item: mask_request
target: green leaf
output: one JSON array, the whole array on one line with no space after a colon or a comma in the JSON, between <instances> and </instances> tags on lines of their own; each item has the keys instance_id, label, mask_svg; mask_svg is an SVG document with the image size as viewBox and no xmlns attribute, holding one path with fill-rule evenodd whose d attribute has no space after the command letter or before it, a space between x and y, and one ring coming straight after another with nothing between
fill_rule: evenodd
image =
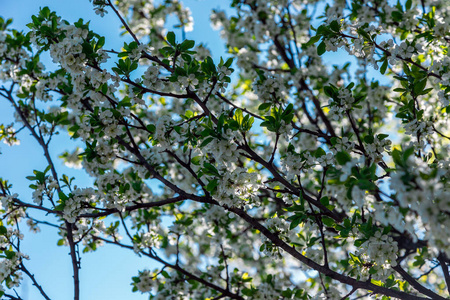
<instances>
[{"instance_id":1,"label":"green leaf","mask_svg":"<svg viewBox=\"0 0 450 300\"><path fill-rule=\"evenodd\" d=\"M429 88L427 89L426 89L419 93L418 95L425 95L429 93L429 92L433 90L433 88Z\"/></svg>"},{"instance_id":2,"label":"green leaf","mask_svg":"<svg viewBox=\"0 0 450 300\"><path fill-rule=\"evenodd\" d=\"M317 54L320 56L326 52L326 45L323 41L318 45L317 50Z\"/></svg>"},{"instance_id":3,"label":"green leaf","mask_svg":"<svg viewBox=\"0 0 450 300\"><path fill-rule=\"evenodd\" d=\"M318 158L324 155L326 155L326 153L323 149L319 147L315 152L314 155L317 159Z\"/></svg>"},{"instance_id":4,"label":"green leaf","mask_svg":"<svg viewBox=\"0 0 450 300\"><path fill-rule=\"evenodd\" d=\"M351 161L351 157L349 153L343 151L336 153L335 157L337 161L340 165L344 165L348 162Z\"/></svg>"},{"instance_id":5,"label":"green leaf","mask_svg":"<svg viewBox=\"0 0 450 300\"><path fill-rule=\"evenodd\" d=\"M251 129L254 122L254 117L246 118L250 116L249 115L247 115L244 119L248 121L244 122L243 129L245 131L249 131Z\"/></svg>"},{"instance_id":6,"label":"green leaf","mask_svg":"<svg viewBox=\"0 0 450 300\"><path fill-rule=\"evenodd\" d=\"M265 103L261 104L258 108L258 110L262 110L264 111L270 108L271 105L272 107L272 103Z\"/></svg>"},{"instance_id":7,"label":"green leaf","mask_svg":"<svg viewBox=\"0 0 450 300\"><path fill-rule=\"evenodd\" d=\"M225 61L224 66L228 68L232 65L234 58L228 58L226 62Z\"/></svg>"},{"instance_id":8,"label":"green leaf","mask_svg":"<svg viewBox=\"0 0 450 300\"><path fill-rule=\"evenodd\" d=\"M175 33L171 31L167 34L166 38L169 44L173 45L171 46L176 46L175 35Z\"/></svg>"},{"instance_id":9,"label":"green leaf","mask_svg":"<svg viewBox=\"0 0 450 300\"><path fill-rule=\"evenodd\" d=\"M358 186L361 190L365 190L372 191L377 189L377 186L372 182L366 179L361 179L363 180L358 180L357 184Z\"/></svg>"},{"instance_id":10,"label":"green leaf","mask_svg":"<svg viewBox=\"0 0 450 300\"><path fill-rule=\"evenodd\" d=\"M368 144L372 144L374 141L374 137L371 135L366 135L364 138L364 142Z\"/></svg>"},{"instance_id":11,"label":"green leaf","mask_svg":"<svg viewBox=\"0 0 450 300\"><path fill-rule=\"evenodd\" d=\"M286 289L288 290L284 290L281 294L282 296L289 299L289 297L290 299L293 293L290 289Z\"/></svg>"},{"instance_id":12,"label":"green leaf","mask_svg":"<svg viewBox=\"0 0 450 300\"><path fill-rule=\"evenodd\" d=\"M411 71L408 65L408 63L407 65L404 61L403 63L403 71L404 71L406 75L411 76Z\"/></svg>"},{"instance_id":13,"label":"green leaf","mask_svg":"<svg viewBox=\"0 0 450 300\"><path fill-rule=\"evenodd\" d=\"M187 40L183 41L179 47L180 47L180 50L185 51L194 47L195 43L195 41L191 40Z\"/></svg>"},{"instance_id":14,"label":"green leaf","mask_svg":"<svg viewBox=\"0 0 450 300\"><path fill-rule=\"evenodd\" d=\"M357 29L357 33L362 36L365 40L370 41L372 40L368 33L365 31L363 27L361 27Z\"/></svg>"},{"instance_id":15,"label":"green leaf","mask_svg":"<svg viewBox=\"0 0 450 300\"><path fill-rule=\"evenodd\" d=\"M241 109L236 109L233 119L237 121L237 122L241 127L243 120L243 114Z\"/></svg>"},{"instance_id":16,"label":"green leaf","mask_svg":"<svg viewBox=\"0 0 450 300\"><path fill-rule=\"evenodd\" d=\"M335 20L334 20L330 23L330 27L333 31L338 32L340 31L340 27L339 23Z\"/></svg>"},{"instance_id":17,"label":"green leaf","mask_svg":"<svg viewBox=\"0 0 450 300\"><path fill-rule=\"evenodd\" d=\"M385 74L386 71L388 66L388 61L386 58L381 66L380 71L381 74Z\"/></svg>"},{"instance_id":18,"label":"green leaf","mask_svg":"<svg viewBox=\"0 0 450 300\"><path fill-rule=\"evenodd\" d=\"M334 137L333 136L330 140L332 145L335 146L337 143L339 139L340 138Z\"/></svg>"},{"instance_id":19,"label":"green leaf","mask_svg":"<svg viewBox=\"0 0 450 300\"><path fill-rule=\"evenodd\" d=\"M403 163L401 153L399 150L395 149L391 152L391 155L395 164L398 165L403 165Z\"/></svg>"},{"instance_id":20,"label":"green leaf","mask_svg":"<svg viewBox=\"0 0 450 300\"><path fill-rule=\"evenodd\" d=\"M51 167L49 164L45 169L43 173L46 174L51 168Z\"/></svg>"},{"instance_id":21,"label":"green leaf","mask_svg":"<svg viewBox=\"0 0 450 300\"><path fill-rule=\"evenodd\" d=\"M171 278L167 271L166 272L165 270L161 272L161 276L162 275L166 278Z\"/></svg>"},{"instance_id":22,"label":"green leaf","mask_svg":"<svg viewBox=\"0 0 450 300\"><path fill-rule=\"evenodd\" d=\"M415 95L420 95L421 93L424 89L427 83L427 78L425 78L423 79L418 81L414 83L414 85L413 90Z\"/></svg>"},{"instance_id":23,"label":"green leaf","mask_svg":"<svg viewBox=\"0 0 450 300\"><path fill-rule=\"evenodd\" d=\"M403 18L403 14L401 12L397 11L392 11L391 15L393 19L397 21L398 20L402 20Z\"/></svg>"},{"instance_id":24,"label":"green leaf","mask_svg":"<svg viewBox=\"0 0 450 300\"><path fill-rule=\"evenodd\" d=\"M405 6L406 10L410 10L412 6L412 0L407 0L405 4Z\"/></svg>"},{"instance_id":25,"label":"green leaf","mask_svg":"<svg viewBox=\"0 0 450 300\"><path fill-rule=\"evenodd\" d=\"M58 192L59 199L62 199L60 200L64 201L68 199L70 198L62 192Z\"/></svg>"},{"instance_id":26,"label":"green leaf","mask_svg":"<svg viewBox=\"0 0 450 300\"><path fill-rule=\"evenodd\" d=\"M99 38L97 42L96 47L97 50L104 46L105 42L105 37L103 36Z\"/></svg>"},{"instance_id":27,"label":"green leaf","mask_svg":"<svg viewBox=\"0 0 450 300\"><path fill-rule=\"evenodd\" d=\"M414 153L414 147L409 147L411 148L408 148L404 151L402 156L403 160L404 161L406 162L409 157Z\"/></svg>"},{"instance_id":28,"label":"green leaf","mask_svg":"<svg viewBox=\"0 0 450 300\"><path fill-rule=\"evenodd\" d=\"M242 290L242 294L246 296L253 296L255 293L257 291L249 288L245 288L243 289ZM260 251L262 251L265 249L261 250L260 248Z\"/></svg>"},{"instance_id":29,"label":"green leaf","mask_svg":"<svg viewBox=\"0 0 450 300\"><path fill-rule=\"evenodd\" d=\"M383 286L383 282L378 280L372 279L371 278L371 283L378 286Z\"/></svg>"},{"instance_id":30,"label":"green leaf","mask_svg":"<svg viewBox=\"0 0 450 300\"><path fill-rule=\"evenodd\" d=\"M359 247L367 240L363 239L358 239L356 241L355 239L354 245L357 247Z\"/></svg>"},{"instance_id":31,"label":"green leaf","mask_svg":"<svg viewBox=\"0 0 450 300\"><path fill-rule=\"evenodd\" d=\"M293 115L293 105L291 102L285 109L282 113L281 117L285 122L286 123L290 123L292 121Z\"/></svg>"},{"instance_id":32,"label":"green leaf","mask_svg":"<svg viewBox=\"0 0 450 300\"><path fill-rule=\"evenodd\" d=\"M45 6L45 7L41 9L40 14L42 17L47 18L49 17L51 12L49 8L50 7Z\"/></svg>"},{"instance_id":33,"label":"green leaf","mask_svg":"<svg viewBox=\"0 0 450 300\"><path fill-rule=\"evenodd\" d=\"M324 206L328 206L329 204L329 199L326 195L324 198L323 196L320 200L320 201Z\"/></svg>"},{"instance_id":34,"label":"green leaf","mask_svg":"<svg viewBox=\"0 0 450 300\"><path fill-rule=\"evenodd\" d=\"M321 37L320 35L316 35L316 36L311 37L309 41L306 43L302 45L306 46L310 46L314 44L319 41Z\"/></svg>"},{"instance_id":35,"label":"green leaf","mask_svg":"<svg viewBox=\"0 0 450 300\"><path fill-rule=\"evenodd\" d=\"M351 253L349 253L350 256L353 261L361 265L362 265L362 263L359 257Z\"/></svg>"},{"instance_id":36,"label":"green leaf","mask_svg":"<svg viewBox=\"0 0 450 300\"><path fill-rule=\"evenodd\" d=\"M213 137L208 137L210 138L206 138L205 141L204 139L200 146L200 148L202 148L208 144L213 140Z\"/></svg>"},{"instance_id":37,"label":"green leaf","mask_svg":"<svg viewBox=\"0 0 450 300\"><path fill-rule=\"evenodd\" d=\"M335 93L334 89L330 86L325 86L324 88L324 92L327 96L332 98L333 97Z\"/></svg>"},{"instance_id":38,"label":"green leaf","mask_svg":"<svg viewBox=\"0 0 450 300\"><path fill-rule=\"evenodd\" d=\"M393 226L389 225L387 226L383 229L383 230L382 234L385 235L389 233L392 229L392 227Z\"/></svg>"},{"instance_id":39,"label":"green leaf","mask_svg":"<svg viewBox=\"0 0 450 300\"><path fill-rule=\"evenodd\" d=\"M7 228L5 226L1 225L0 226L0 235L5 235L7 232Z\"/></svg>"},{"instance_id":40,"label":"green leaf","mask_svg":"<svg viewBox=\"0 0 450 300\"><path fill-rule=\"evenodd\" d=\"M191 158L191 163L195 165L200 165L201 158L200 156L196 156Z\"/></svg>"},{"instance_id":41,"label":"green leaf","mask_svg":"<svg viewBox=\"0 0 450 300\"><path fill-rule=\"evenodd\" d=\"M291 230L295 228L301 223L302 223L303 219L304 219L303 215L296 215L294 216L296 217L291 220L290 229Z\"/></svg>"},{"instance_id":42,"label":"green leaf","mask_svg":"<svg viewBox=\"0 0 450 300\"><path fill-rule=\"evenodd\" d=\"M219 172L218 171L215 166L209 163L204 162L204 167L208 173L216 176L220 176Z\"/></svg>"},{"instance_id":43,"label":"green leaf","mask_svg":"<svg viewBox=\"0 0 450 300\"><path fill-rule=\"evenodd\" d=\"M322 221L325 226L330 227L334 227L335 223L335 222L332 218L325 216L323 218L322 216Z\"/></svg>"}]
</instances>

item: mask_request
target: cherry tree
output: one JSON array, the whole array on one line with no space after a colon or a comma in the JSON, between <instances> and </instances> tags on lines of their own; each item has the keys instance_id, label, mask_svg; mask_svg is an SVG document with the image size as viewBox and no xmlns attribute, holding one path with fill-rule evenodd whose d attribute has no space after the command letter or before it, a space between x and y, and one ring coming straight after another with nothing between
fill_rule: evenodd
<instances>
[{"instance_id":1,"label":"cherry tree","mask_svg":"<svg viewBox=\"0 0 450 300\"><path fill-rule=\"evenodd\" d=\"M100 18L111 13L120 20L124 34L133 39L120 49L106 49L104 38L83 18L72 24L46 6L30 18L27 31L16 31L10 19L0 18L0 97L14 108L14 123L0 125L0 139L10 146L19 143L22 134L30 134L41 147L28 151L44 155L48 168L28 171L29 190L17 190L2 169L1 179L0 276L3 299L23 299L13 290L28 276L44 299L50 299L39 279L39 270L29 270L26 266L33 256L21 251L20 242L27 228L37 233L42 226L57 227L60 237L58 245L67 248L73 269L74 300L80 299L80 254L104 247L121 247L157 263L157 269L136 265L136 275L129 280L133 292L146 293L152 299L448 299L450 288L450 159L449 154L450 44L450 2L442 0L397 1L232 0L227 11L213 10L209 18L226 43L227 56L214 57L206 46L186 38L194 25L190 10L179 0L131 1L92 0L92 6ZM54 163L62 158L68 167L81 167L95 184L81 187L74 176ZM51 153L52 136L66 132L70 149L55 158ZM321 58L336 50L346 65L328 64ZM41 55L49 55L56 67L51 70L41 62ZM36 218L36 212L44 212L47 220ZM169 18L176 18L176 26L167 26Z\"/></svg>"}]
</instances>

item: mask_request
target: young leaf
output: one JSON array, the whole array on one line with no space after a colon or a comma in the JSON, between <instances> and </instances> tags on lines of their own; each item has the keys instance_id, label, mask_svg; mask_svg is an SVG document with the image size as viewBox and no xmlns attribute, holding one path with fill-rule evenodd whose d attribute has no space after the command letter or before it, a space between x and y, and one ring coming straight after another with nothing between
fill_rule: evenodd
<instances>
[{"instance_id":1,"label":"young leaf","mask_svg":"<svg viewBox=\"0 0 450 300\"><path fill-rule=\"evenodd\" d=\"M320 56L326 52L326 46L324 42L323 41L318 45L317 50L317 54Z\"/></svg>"},{"instance_id":2,"label":"young leaf","mask_svg":"<svg viewBox=\"0 0 450 300\"><path fill-rule=\"evenodd\" d=\"M170 31L167 35L166 38L169 44L173 45L171 46L176 46L175 36L174 32Z\"/></svg>"}]
</instances>

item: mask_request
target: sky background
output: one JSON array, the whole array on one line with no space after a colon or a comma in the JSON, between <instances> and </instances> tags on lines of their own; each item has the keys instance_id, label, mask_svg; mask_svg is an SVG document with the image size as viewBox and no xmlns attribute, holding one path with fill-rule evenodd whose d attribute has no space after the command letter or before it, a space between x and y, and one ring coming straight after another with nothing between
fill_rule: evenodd
<instances>
[{"instance_id":1,"label":"sky background","mask_svg":"<svg viewBox=\"0 0 450 300\"><path fill-rule=\"evenodd\" d=\"M140 258L130 251L113 246L103 246L93 253L82 254L80 275L81 299L107 299L111 300L128 299L148 299L148 295L131 292L131 277L137 275L139 270L156 268L158 265L145 258ZM22 251L30 256L30 260L23 263L34 275L51 299L65 300L73 298L72 270L68 247L58 247L56 244L59 238L57 230L41 225L41 232L37 234L30 233L26 225L21 224L25 237L21 244ZM81 17L86 21L91 19L91 29L106 37L105 48L120 50L124 41L130 42L132 40L127 36L120 37L120 23L112 12L101 18L93 11L91 3L87 0L0 0L0 16L13 19L12 29L27 30L26 24L31 22L31 15L38 13L40 7L48 6L64 19L74 23ZM25 177L31 175L33 170L43 170L47 165L41 149L35 140L25 130L19 135L21 145L9 147L1 142L0 147L0 176L13 184L13 191L18 193L20 198L24 201L32 203L31 190L27 187L30 183ZM221 42L218 31L214 31L209 24L209 13L211 9L220 7L220 0L188 0L183 2L191 9L195 22L193 32L186 33L186 38L194 40L198 43L203 42L211 49L215 59L225 55L223 42ZM89 186L93 181L81 171L67 168L59 161L55 161L59 175L64 173L76 177L76 181L79 186ZM16 289L19 295L25 300L43 299L29 279L25 275L22 286ZM52 141L49 147L54 158L69 149L66 143L70 142L66 134L61 134ZM0 123L9 124L13 119L11 106L2 98L0 102ZM43 220L49 217L38 213L36 218ZM50 59L43 59L45 66L52 64ZM180 35L180 30L175 30L176 35Z\"/></svg>"}]
</instances>

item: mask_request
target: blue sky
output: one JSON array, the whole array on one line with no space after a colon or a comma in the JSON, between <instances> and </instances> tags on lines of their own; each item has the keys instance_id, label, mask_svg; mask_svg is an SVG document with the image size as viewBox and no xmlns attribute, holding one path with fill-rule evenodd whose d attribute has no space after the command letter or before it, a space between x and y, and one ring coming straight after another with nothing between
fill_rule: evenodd
<instances>
[{"instance_id":1,"label":"blue sky","mask_svg":"<svg viewBox=\"0 0 450 300\"><path fill-rule=\"evenodd\" d=\"M106 245L95 252L82 255L80 275L81 285L81 299L148 299L148 295L131 292L131 277L137 275L137 271L145 268L154 269L157 265L126 250ZM36 278L51 298L60 300L73 299L72 271L68 247L57 247L58 236L55 229L41 226L41 233L31 234L23 223L25 238L21 244L22 251L30 256L30 261L25 261L25 265ZM37 14L40 7L48 6L66 20L73 22L81 18L91 21L91 28L107 38L105 48L120 49L124 41L130 41L129 37L119 37L120 25L117 19L111 12L103 18L97 17L89 0L0 0L0 16L14 19L13 27L20 30L27 30L26 24L30 22L32 14ZM0 177L7 179L13 184L13 191L18 193L22 200L31 202L31 190L27 187L30 183L25 177L31 175L34 169L43 170L47 165L39 145L24 131L19 136L21 140L21 145L9 147L1 142L0 169ZM224 54L224 44L220 41L219 32L213 31L209 24L209 13L211 9L220 7L220 0L187 0L183 3L191 9L195 20L194 31L186 33L187 38L206 43L214 54L214 59ZM58 171L76 177L78 186L88 186L93 182L83 172L66 168L58 161L57 166ZM30 281L25 277L23 285L16 290L23 299L42 299ZM67 149L68 136L63 134L54 139L50 146L51 153L56 157ZM12 121L12 109L5 99L0 99L0 121L6 125ZM49 216L37 214L37 218L43 220ZM44 63L51 63L47 58Z\"/></svg>"}]
</instances>

